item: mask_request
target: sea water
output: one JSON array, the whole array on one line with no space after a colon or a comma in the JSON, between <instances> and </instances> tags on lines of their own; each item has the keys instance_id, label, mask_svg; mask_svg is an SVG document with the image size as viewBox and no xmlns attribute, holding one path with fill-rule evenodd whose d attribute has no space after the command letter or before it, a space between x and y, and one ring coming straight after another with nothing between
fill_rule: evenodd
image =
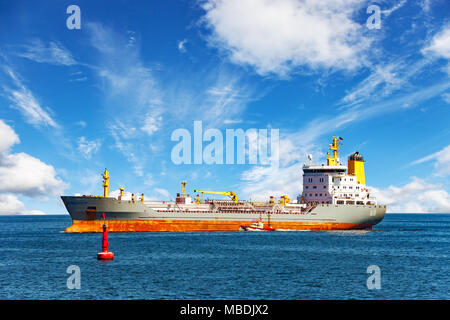
<instances>
[{"instance_id":1,"label":"sea water","mask_svg":"<svg viewBox=\"0 0 450 320\"><path fill-rule=\"evenodd\" d=\"M450 214L387 214L384 220L371 231L293 232L250 232L108 233L110 249L115 255L114 260L107 262L97 261L96 256L101 249L101 234L76 234L64 233L64 229L72 224L69 215L19 216L0 216L0 299L254 299L450 299Z\"/></svg>"}]
</instances>

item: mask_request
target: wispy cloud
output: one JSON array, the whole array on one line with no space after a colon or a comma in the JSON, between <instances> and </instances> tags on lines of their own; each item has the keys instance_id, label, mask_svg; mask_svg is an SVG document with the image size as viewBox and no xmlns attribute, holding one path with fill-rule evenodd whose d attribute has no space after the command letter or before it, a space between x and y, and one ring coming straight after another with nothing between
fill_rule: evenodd
<instances>
[{"instance_id":1,"label":"wispy cloud","mask_svg":"<svg viewBox=\"0 0 450 320\"><path fill-rule=\"evenodd\" d=\"M86 159L90 159L92 155L93 154L99 151L101 144L100 140L96 139L91 141L88 140L83 136L78 139L78 150Z\"/></svg>"},{"instance_id":2,"label":"wispy cloud","mask_svg":"<svg viewBox=\"0 0 450 320\"><path fill-rule=\"evenodd\" d=\"M395 11L403 7L407 2L407 0L402 0L389 9L382 10L381 12L387 17Z\"/></svg>"},{"instance_id":3,"label":"wispy cloud","mask_svg":"<svg viewBox=\"0 0 450 320\"><path fill-rule=\"evenodd\" d=\"M3 91L6 93L6 96L12 103L11 107L20 111L28 122L36 126L47 126L56 128L58 125L48 112L42 107L34 95L22 82L17 74L9 67L4 67L3 69L12 81L14 85L12 88L2 84ZM45 109L50 110L48 107Z\"/></svg>"},{"instance_id":4,"label":"wispy cloud","mask_svg":"<svg viewBox=\"0 0 450 320\"><path fill-rule=\"evenodd\" d=\"M240 120L245 113L249 104L254 101L258 100L265 94L265 90L258 90L244 78L242 74L222 65L208 67L208 72L194 75L187 79L182 79L170 84L170 89L167 94L166 103L171 108L167 109L171 116L171 120L178 126L181 125L186 126L187 122L193 123L194 120L203 120L203 127L209 127L220 128L227 124L236 123Z\"/></svg>"},{"instance_id":5,"label":"wispy cloud","mask_svg":"<svg viewBox=\"0 0 450 320\"><path fill-rule=\"evenodd\" d=\"M450 104L450 93L444 93L442 96L442 98L446 103ZM450 75L450 72L449 73Z\"/></svg>"},{"instance_id":6,"label":"wispy cloud","mask_svg":"<svg viewBox=\"0 0 450 320\"><path fill-rule=\"evenodd\" d=\"M186 52L186 49L185 44L188 42L187 39L182 39L184 40L179 41L177 45L178 50L182 53Z\"/></svg>"},{"instance_id":7,"label":"wispy cloud","mask_svg":"<svg viewBox=\"0 0 450 320\"><path fill-rule=\"evenodd\" d=\"M160 188L156 188L154 189L156 193L162 196L166 199L170 197L170 192L165 189Z\"/></svg>"},{"instance_id":8,"label":"wispy cloud","mask_svg":"<svg viewBox=\"0 0 450 320\"><path fill-rule=\"evenodd\" d=\"M40 63L46 63L55 65L59 65L68 66L77 64L77 61L73 57L70 51L67 49L60 43L56 41L50 41L47 46L42 40L38 39L33 39L30 44L22 45L21 47L22 51L18 52L17 55L24 58Z\"/></svg>"},{"instance_id":9,"label":"wispy cloud","mask_svg":"<svg viewBox=\"0 0 450 320\"><path fill-rule=\"evenodd\" d=\"M119 120L116 120L114 123L109 125L109 131L114 141L114 147L121 152L124 157L128 161L133 164L133 168L136 174L142 177L144 174L143 169L144 157L137 156L136 152L140 152L145 151L136 147L137 145L135 138L137 130L135 127L129 127Z\"/></svg>"},{"instance_id":10,"label":"wispy cloud","mask_svg":"<svg viewBox=\"0 0 450 320\"><path fill-rule=\"evenodd\" d=\"M450 145L447 146L441 150L412 162L410 165L415 165L431 161L435 161L435 170L436 168L435 174L439 176L446 176L450 175Z\"/></svg>"},{"instance_id":11,"label":"wispy cloud","mask_svg":"<svg viewBox=\"0 0 450 320\"><path fill-rule=\"evenodd\" d=\"M125 36L120 34L100 23L90 23L86 25L90 39L90 44L95 48L97 53L95 66L91 66L94 70L100 83L105 103L104 111L109 119L109 131L115 142L115 148L119 150L133 166L138 175L143 176L143 164L150 150L144 142L145 135L153 135L163 127L165 110L162 104L162 92L159 87L159 83L155 77L153 67L145 63L140 54L140 48L136 40L136 36L134 32Z\"/></svg>"},{"instance_id":12,"label":"wispy cloud","mask_svg":"<svg viewBox=\"0 0 450 320\"><path fill-rule=\"evenodd\" d=\"M387 64L373 66L373 69L368 76L353 88L338 102L338 106L346 108L369 101L375 101L383 99L388 96L397 91L403 90L411 86L410 84L410 80L419 75L432 61L428 59L420 59L411 64L406 62L405 57L399 61L391 62Z\"/></svg>"}]
</instances>

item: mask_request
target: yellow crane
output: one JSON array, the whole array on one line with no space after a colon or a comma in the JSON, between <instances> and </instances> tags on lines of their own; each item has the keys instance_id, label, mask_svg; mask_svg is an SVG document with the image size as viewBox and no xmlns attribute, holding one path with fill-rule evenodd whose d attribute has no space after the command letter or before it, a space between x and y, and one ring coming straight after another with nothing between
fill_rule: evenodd
<instances>
[{"instance_id":1,"label":"yellow crane","mask_svg":"<svg viewBox=\"0 0 450 320\"><path fill-rule=\"evenodd\" d=\"M217 191L199 190L194 190L194 192L202 193L202 203L203 201L203 193L213 194L224 195L229 197L236 203L238 203L238 198L237 194L233 191Z\"/></svg>"}]
</instances>

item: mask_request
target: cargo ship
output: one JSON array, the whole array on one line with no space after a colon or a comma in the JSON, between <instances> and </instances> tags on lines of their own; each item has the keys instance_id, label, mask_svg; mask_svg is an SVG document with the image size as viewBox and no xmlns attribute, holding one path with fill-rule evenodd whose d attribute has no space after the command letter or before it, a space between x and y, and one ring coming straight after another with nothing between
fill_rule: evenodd
<instances>
[{"instance_id":1,"label":"cargo ship","mask_svg":"<svg viewBox=\"0 0 450 320\"><path fill-rule=\"evenodd\" d=\"M339 147L342 143L343 138L334 136L325 164L312 164L312 155L308 155L308 163L303 164L303 192L294 201L284 194L278 201L272 195L267 202L241 201L234 191L221 191L193 190L197 194L195 198L186 193L186 181L181 182L181 193L178 193L174 201L146 201L143 193L138 200L133 194L130 199L124 199L124 189L120 187L120 193L115 197L109 195L109 172L105 169L103 176L103 196L82 195L76 196L60 196L72 219L72 225L64 231L73 233L102 232L103 212L110 232L163 232L238 231L242 225L248 225L257 220L269 221L271 228L286 230L335 230L370 229L384 218L387 206L378 204L375 198L371 197L368 189L365 184L364 158L358 151L348 157L347 167L339 161ZM227 196L228 200L214 199L204 199L204 193Z\"/></svg>"}]
</instances>

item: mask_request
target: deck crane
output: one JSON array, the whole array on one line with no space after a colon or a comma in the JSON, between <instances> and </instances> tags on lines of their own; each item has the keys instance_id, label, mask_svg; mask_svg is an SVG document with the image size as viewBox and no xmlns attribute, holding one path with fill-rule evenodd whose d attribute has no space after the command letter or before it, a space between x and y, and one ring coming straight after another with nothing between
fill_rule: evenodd
<instances>
[{"instance_id":1,"label":"deck crane","mask_svg":"<svg viewBox=\"0 0 450 320\"><path fill-rule=\"evenodd\" d=\"M203 193L213 194L224 195L229 197L236 203L238 203L238 198L237 194L233 191L217 191L199 190L194 190L194 192L202 193L202 204L203 202Z\"/></svg>"}]
</instances>

